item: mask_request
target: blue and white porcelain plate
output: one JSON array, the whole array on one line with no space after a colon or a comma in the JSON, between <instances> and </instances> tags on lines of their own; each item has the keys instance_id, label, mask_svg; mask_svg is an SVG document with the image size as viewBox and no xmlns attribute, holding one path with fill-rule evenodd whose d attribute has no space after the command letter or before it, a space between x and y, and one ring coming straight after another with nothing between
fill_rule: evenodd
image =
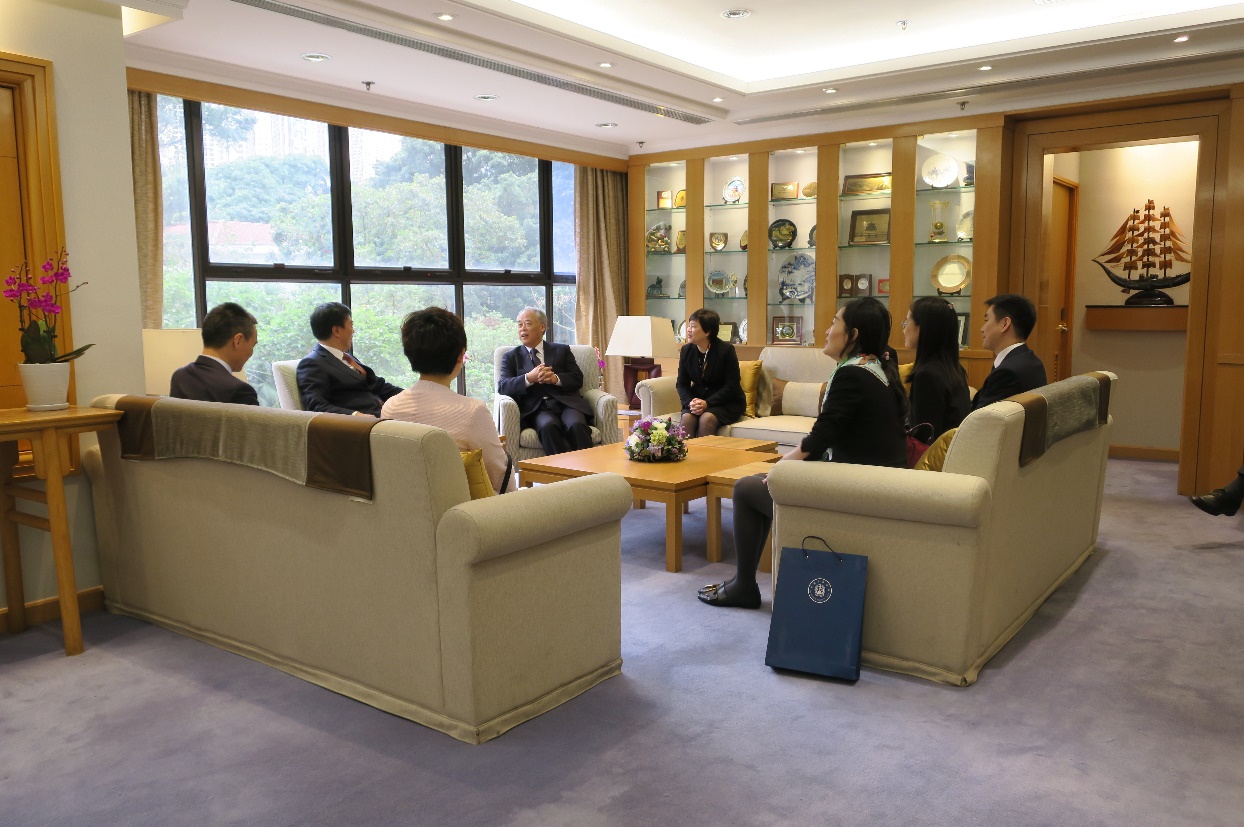
<instances>
[{"instance_id":1,"label":"blue and white porcelain plate","mask_svg":"<svg viewBox=\"0 0 1244 827\"><path fill-rule=\"evenodd\" d=\"M813 295L815 284L815 259L809 254L800 252L791 255L784 261L779 270L779 278L778 291L781 303L788 299L806 302Z\"/></svg>"}]
</instances>

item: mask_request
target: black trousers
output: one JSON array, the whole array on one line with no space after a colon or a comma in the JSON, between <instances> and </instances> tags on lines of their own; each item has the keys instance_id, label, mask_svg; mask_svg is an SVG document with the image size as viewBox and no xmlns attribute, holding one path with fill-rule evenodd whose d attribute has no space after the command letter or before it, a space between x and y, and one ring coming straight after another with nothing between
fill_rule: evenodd
<instances>
[{"instance_id":1,"label":"black trousers","mask_svg":"<svg viewBox=\"0 0 1244 827\"><path fill-rule=\"evenodd\" d=\"M738 479L733 490L733 521L737 564L736 583L755 584L758 567L773 520L773 499L761 474Z\"/></svg>"},{"instance_id":2,"label":"black trousers","mask_svg":"<svg viewBox=\"0 0 1244 827\"><path fill-rule=\"evenodd\" d=\"M592 447L591 432L584 414L553 399L545 399L535 413L526 418L522 425L535 428L545 454L550 455Z\"/></svg>"}]
</instances>

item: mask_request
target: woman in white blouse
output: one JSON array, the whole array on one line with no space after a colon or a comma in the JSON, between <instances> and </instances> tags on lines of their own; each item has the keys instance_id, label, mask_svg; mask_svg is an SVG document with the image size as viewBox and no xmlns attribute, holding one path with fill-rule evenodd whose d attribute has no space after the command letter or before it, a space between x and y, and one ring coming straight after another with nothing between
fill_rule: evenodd
<instances>
[{"instance_id":1,"label":"woman in white blouse","mask_svg":"<svg viewBox=\"0 0 1244 827\"><path fill-rule=\"evenodd\" d=\"M409 388L394 396L384 403L381 414L382 418L401 420L433 426L448 431L462 451L482 449L484 464L494 489L499 492L504 482L507 460L489 409L483 401L459 395L451 388L463 367L467 345L465 330L458 316L438 307L432 307L407 314L401 326L402 349L419 379Z\"/></svg>"}]
</instances>

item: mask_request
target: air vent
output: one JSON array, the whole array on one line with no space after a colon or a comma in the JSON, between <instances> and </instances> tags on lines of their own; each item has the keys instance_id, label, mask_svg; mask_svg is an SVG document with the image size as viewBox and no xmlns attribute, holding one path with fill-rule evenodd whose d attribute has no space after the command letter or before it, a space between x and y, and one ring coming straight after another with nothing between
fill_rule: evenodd
<instances>
[{"instance_id":1,"label":"air vent","mask_svg":"<svg viewBox=\"0 0 1244 827\"><path fill-rule=\"evenodd\" d=\"M542 85L585 96L635 110L659 115L695 125L701 125L711 121L707 117L654 104L593 86L564 79L487 58L460 50L379 29L273 0L231 0L236 3L318 24L493 71Z\"/></svg>"}]
</instances>

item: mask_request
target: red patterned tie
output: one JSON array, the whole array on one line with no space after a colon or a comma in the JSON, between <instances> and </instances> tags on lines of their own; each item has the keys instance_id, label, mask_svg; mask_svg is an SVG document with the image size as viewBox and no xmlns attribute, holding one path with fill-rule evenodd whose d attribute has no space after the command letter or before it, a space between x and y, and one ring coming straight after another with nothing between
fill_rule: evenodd
<instances>
[{"instance_id":1,"label":"red patterned tie","mask_svg":"<svg viewBox=\"0 0 1244 827\"><path fill-rule=\"evenodd\" d=\"M346 365L353 369L357 374L365 376L365 372L359 364L353 358L350 354L343 352L342 358Z\"/></svg>"}]
</instances>

